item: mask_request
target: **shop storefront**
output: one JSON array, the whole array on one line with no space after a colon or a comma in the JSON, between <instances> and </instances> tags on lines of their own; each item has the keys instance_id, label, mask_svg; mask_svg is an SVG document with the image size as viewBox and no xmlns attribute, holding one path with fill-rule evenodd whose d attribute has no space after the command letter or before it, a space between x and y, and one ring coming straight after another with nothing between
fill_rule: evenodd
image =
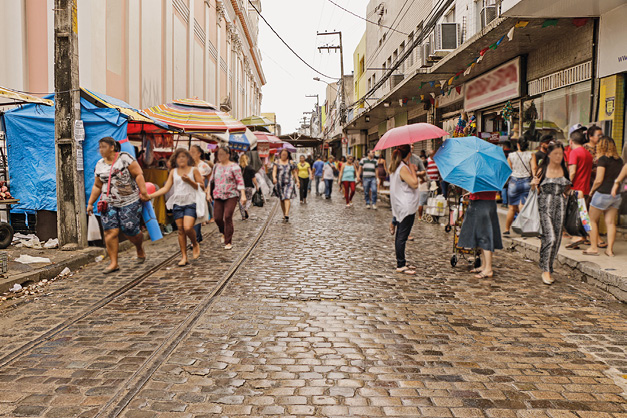
<instances>
[{"instance_id":1,"label":"shop storefront","mask_svg":"<svg viewBox=\"0 0 627 418\"><path fill-rule=\"evenodd\" d=\"M529 98L523 101L522 125L523 135L532 141L537 142L543 134L552 134L556 138L562 141L567 141L569 127L577 123L587 125L591 120L592 62L588 61L573 67L562 70L541 78L529 81Z\"/></svg>"},{"instance_id":2,"label":"shop storefront","mask_svg":"<svg viewBox=\"0 0 627 418\"><path fill-rule=\"evenodd\" d=\"M464 110L470 115L474 114L477 120L478 136L498 143L497 138L505 137L509 134L517 138L520 134L520 99L524 94L524 82L522 74L523 61L520 56L470 81L465 84L465 93Z\"/></svg>"}]
</instances>

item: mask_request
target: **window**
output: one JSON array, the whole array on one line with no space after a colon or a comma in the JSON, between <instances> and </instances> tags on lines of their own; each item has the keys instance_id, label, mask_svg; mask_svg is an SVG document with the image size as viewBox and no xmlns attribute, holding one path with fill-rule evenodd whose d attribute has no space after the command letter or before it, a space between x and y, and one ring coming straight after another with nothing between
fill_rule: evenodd
<instances>
[{"instance_id":1,"label":"window","mask_svg":"<svg viewBox=\"0 0 627 418\"><path fill-rule=\"evenodd\" d=\"M364 73L365 71L365 62L364 57L361 57L359 64L359 73L360 75Z\"/></svg>"},{"instance_id":2,"label":"window","mask_svg":"<svg viewBox=\"0 0 627 418\"><path fill-rule=\"evenodd\" d=\"M405 42L403 41L400 46L399 49L399 54L401 54L402 55L405 49Z\"/></svg>"},{"instance_id":3,"label":"window","mask_svg":"<svg viewBox=\"0 0 627 418\"><path fill-rule=\"evenodd\" d=\"M391 67L392 62L392 58L390 57L388 57L387 62L388 67Z\"/></svg>"},{"instance_id":4,"label":"window","mask_svg":"<svg viewBox=\"0 0 627 418\"><path fill-rule=\"evenodd\" d=\"M372 78L368 78L368 84L367 82L368 87L368 89L369 91L372 87Z\"/></svg>"},{"instance_id":5,"label":"window","mask_svg":"<svg viewBox=\"0 0 627 418\"><path fill-rule=\"evenodd\" d=\"M395 64L398 58L398 50L395 50L393 53L393 61Z\"/></svg>"},{"instance_id":6,"label":"window","mask_svg":"<svg viewBox=\"0 0 627 418\"><path fill-rule=\"evenodd\" d=\"M453 7L445 17L445 22L450 23L454 23L456 22L455 17L455 7Z\"/></svg>"}]
</instances>

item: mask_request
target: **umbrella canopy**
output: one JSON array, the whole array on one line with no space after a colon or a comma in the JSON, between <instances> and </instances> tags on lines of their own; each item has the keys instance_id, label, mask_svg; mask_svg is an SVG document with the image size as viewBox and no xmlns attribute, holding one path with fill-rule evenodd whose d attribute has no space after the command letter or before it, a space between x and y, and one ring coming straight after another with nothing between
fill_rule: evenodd
<instances>
[{"instance_id":1,"label":"umbrella canopy","mask_svg":"<svg viewBox=\"0 0 627 418\"><path fill-rule=\"evenodd\" d=\"M288 152L293 153L297 151L296 147L293 146L293 145L286 142L281 146L281 147L276 150L279 152L285 150L290 151Z\"/></svg>"},{"instance_id":2,"label":"umbrella canopy","mask_svg":"<svg viewBox=\"0 0 627 418\"><path fill-rule=\"evenodd\" d=\"M386 132L378 142L374 149L376 151L403 145L411 144L417 142L425 140L438 138L449 135L449 133L438 127L427 123L417 123L415 124L407 125L394 128Z\"/></svg>"},{"instance_id":3,"label":"umbrella canopy","mask_svg":"<svg viewBox=\"0 0 627 418\"><path fill-rule=\"evenodd\" d=\"M274 125L274 122L273 122L269 119L262 116L254 115L252 115L241 120L242 123L248 127L269 126Z\"/></svg>"},{"instance_id":4,"label":"umbrella canopy","mask_svg":"<svg viewBox=\"0 0 627 418\"><path fill-rule=\"evenodd\" d=\"M231 149L239 151L248 151L253 148L257 146L258 139L248 128L244 132L234 133L229 132L221 134L213 134L218 138L225 144L227 144Z\"/></svg>"},{"instance_id":5,"label":"umbrella canopy","mask_svg":"<svg viewBox=\"0 0 627 418\"><path fill-rule=\"evenodd\" d=\"M211 104L197 99L184 99L182 100L177 100L171 103L156 106L143 110L148 116L183 130L187 133L222 133L226 132L235 133L242 133L246 131L246 126L232 117L227 113L216 110ZM195 106L191 103L199 103Z\"/></svg>"},{"instance_id":6,"label":"umbrella canopy","mask_svg":"<svg viewBox=\"0 0 627 418\"><path fill-rule=\"evenodd\" d=\"M51 100L41 98L28 94L20 92L7 88L0 86L0 99L8 100L7 102L0 103L0 105L16 105L29 103L40 104L48 106L54 106L54 102Z\"/></svg>"},{"instance_id":7,"label":"umbrella canopy","mask_svg":"<svg viewBox=\"0 0 627 418\"><path fill-rule=\"evenodd\" d=\"M267 143L269 144L269 148L279 148L283 146L284 142L277 137L273 135L260 132L253 132L257 139L259 143Z\"/></svg>"},{"instance_id":8,"label":"umbrella canopy","mask_svg":"<svg viewBox=\"0 0 627 418\"><path fill-rule=\"evenodd\" d=\"M512 172L501 148L477 137L464 137L460 138L448 138L435 155L434 159L442 177L445 181L460 187L472 193L484 191L497 191L501 190Z\"/></svg>"}]
</instances>

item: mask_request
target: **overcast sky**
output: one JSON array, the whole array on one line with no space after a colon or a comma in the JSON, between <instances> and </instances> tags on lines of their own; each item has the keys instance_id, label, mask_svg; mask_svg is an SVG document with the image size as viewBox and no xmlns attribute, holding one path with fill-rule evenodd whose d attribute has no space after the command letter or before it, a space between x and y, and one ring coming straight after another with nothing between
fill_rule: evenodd
<instances>
[{"instance_id":1,"label":"overcast sky","mask_svg":"<svg viewBox=\"0 0 627 418\"><path fill-rule=\"evenodd\" d=\"M338 45L338 38L333 36L316 36L316 32L342 30L345 74L350 74L353 69L353 53L365 30L366 22L338 8L327 0L262 0L262 15L299 55L319 71L330 76L340 77L340 62L339 53L319 52L316 47L327 44ZM316 98L305 98L305 95L320 94L320 104L323 104L326 84L312 80L319 75L310 69L288 50L264 22L260 21L259 47L262 55L263 69L268 82L263 89L262 112L276 112L278 122L282 127L282 134L292 133L297 129L303 116L302 111L311 111L315 104ZM334 0L340 5L364 17L368 0Z\"/></svg>"}]
</instances>

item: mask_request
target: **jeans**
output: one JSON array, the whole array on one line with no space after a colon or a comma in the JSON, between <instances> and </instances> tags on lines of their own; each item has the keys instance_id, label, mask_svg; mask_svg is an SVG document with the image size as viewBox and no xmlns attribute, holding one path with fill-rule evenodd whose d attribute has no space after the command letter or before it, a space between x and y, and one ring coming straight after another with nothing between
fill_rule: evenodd
<instances>
[{"instance_id":1,"label":"jeans","mask_svg":"<svg viewBox=\"0 0 627 418\"><path fill-rule=\"evenodd\" d=\"M377 182L376 177L363 177L363 185L365 196L365 200L367 205L376 205L377 201Z\"/></svg>"},{"instance_id":2,"label":"jeans","mask_svg":"<svg viewBox=\"0 0 627 418\"><path fill-rule=\"evenodd\" d=\"M194 225L194 228L196 235L197 242L202 242L203 238L202 237L202 233L201 229L202 223L199 223Z\"/></svg>"},{"instance_id":3,"label":"jeans","mask_svg":"<svg viewBox=\"0 0 627 418\"><path fill-rule=\"evenodd\" d=\"M407 262L406 261L405 252L406 244L414 223L415 219L415 214L412 214L405 217L402 222L398 223L396 230L395 244L395 248L397 263L397 268L401 268L406 266Z\"/></svg>"},{"instance_id":4,"label":"jeans","mask_svg":"<svg viewBox=\"0 0 627 418\"><path fill-rule=\"evenodd\" d=\"M446 198L447 198L448 186L450 184L442 179L440 183L440 184L442 191L442 195Z\"/></svg>"},{"instance_id":5,"label":"jeans","mask_svg":"<svg viewBox=\"0 0 627 418\"><path fill-rule=\"evenodd\" d=\"M316 196L322 195L319 192L319 185L322 180L322 177L320 176L315 176L315 190Z\"/></svg>"},{"instance_id":6,"label":"jeans","mask_svg":"<svg viewBox=\"0 0 627 418\"><path fill-rule=\"evenodd\" d=\"M325 196L327 199L331 197L334 179L326 179L324 180L325 184Z\"/></svg>"}]
</instances>

